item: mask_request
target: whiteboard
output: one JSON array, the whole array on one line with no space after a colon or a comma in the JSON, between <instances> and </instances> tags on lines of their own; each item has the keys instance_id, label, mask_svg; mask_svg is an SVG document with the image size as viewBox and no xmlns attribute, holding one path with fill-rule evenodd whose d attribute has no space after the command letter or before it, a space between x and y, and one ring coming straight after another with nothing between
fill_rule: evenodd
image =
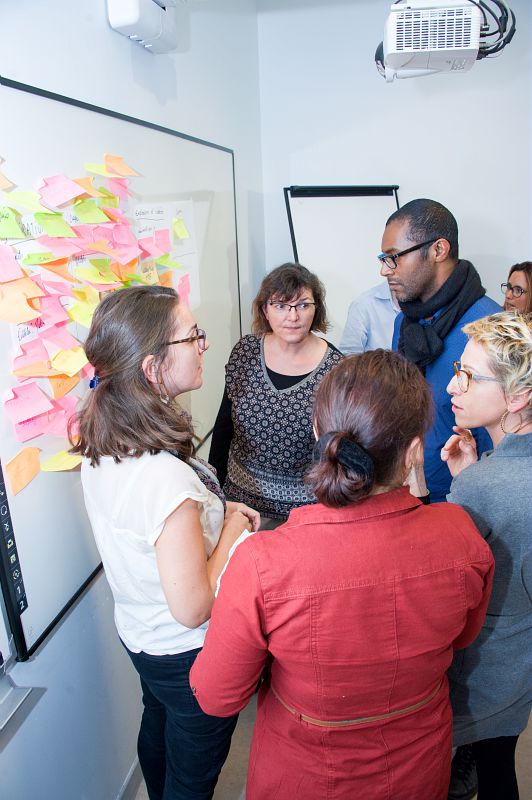
<instances>
[{"instance_id":1,"label":"whiteboard","mask_svg":"<svg viewBox=\"0 0 532 800\"><path fill-rule=\"evenodd\" d=\"M235 208L234 159L232 150L139 120L0 78L0 104L3 122L0 134L0 154L5 161L0 168L18 188L35 189L43 177L61 174L74 177L85 174L84 163L101 161L104 153L117 153L140 174L132 186L134 196L129 203L131 217L137 207L153 206L163 210L181 207L191 237L183 243L178 259L198 275L191 280L190 306L199 326L206 329L211 347L204 357L203 389L184 397L182 402L192 415L198 436L205 436L213 426L224 386L224 367L232 347L241 335ZM7 495L27 604L19 617L10 586L3 586L5 600L15 638L19 660L32 653L99 567L99 558L84 508L79 471L40 473L18 495ZM0 321L0 390L4 399L16 382L11 373L11 358L18 348L12 325ZM21 449L1 406L0 417L0 458L3 465ZM41 459L66 445L55 436L41 436L25 444L41 447ZM81 396L87 389L87 382L75 390ZM180 272L175 270L174 284L177 288ZM7 205L7 191L0 202ZM194 253L189 251L193 239Z\"/></svg>"},{"instance_id":2,"label":"whiteboard","mask_svg":"<svg viewBox=\"0 0 532 800\"><path fill-rule=\"evenodd\" d=\"M391 214L398 208L397 185L383 186L291 186L284 189L285 200L295 260L317 274L325 286L328 317L331 325L327 338L338 347L346 321L349 304L360 294L382 281L379 272L380 267L377 258L386 221Z\"/></svg>"}]
</instances>

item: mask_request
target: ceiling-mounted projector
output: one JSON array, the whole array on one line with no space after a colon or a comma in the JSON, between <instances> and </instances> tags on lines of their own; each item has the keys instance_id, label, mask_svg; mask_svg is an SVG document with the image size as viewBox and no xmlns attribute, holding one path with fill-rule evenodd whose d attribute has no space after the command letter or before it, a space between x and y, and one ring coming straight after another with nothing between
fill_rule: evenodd
<instances>
[{"instance_id":1,"label":"ceiling-mounted projector","mask_svg":"<svg viewBox=\"0 0 532 800\"><path fill-rule=\"evenodd\" d=\"M515 32L515 15L502 0L398 0L391 8L391 12L385 24L384 39L377 48L375 59L379 71L389 83L396 78L414 77L442 72L464 72L471 69L475 61L497 53L510 42Z\"/></svg>"}]
</instances>

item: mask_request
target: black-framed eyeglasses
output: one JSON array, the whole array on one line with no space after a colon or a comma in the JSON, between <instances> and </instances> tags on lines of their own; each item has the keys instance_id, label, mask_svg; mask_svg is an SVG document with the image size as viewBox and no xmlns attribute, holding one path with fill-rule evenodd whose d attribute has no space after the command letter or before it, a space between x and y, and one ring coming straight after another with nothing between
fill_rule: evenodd
<instances>
[{"instance_id":1,"label":"black-framed eyeglasses","mask_svg":"<svg viewBox=\"0 0 532 800\"><path fill-rule=\"evenodd\" d=\"M299 313L306 313L312 308L316 306L316 303L307 301L295 304L275 302L270 301L268 304L277 312L281 314L290 314L291 309L295 309Z\"/></svg>"},{"instance_id":2,"label":"black-framed eyeglasses","mask_svg":"<svg viewBox=\"0 0 532 800\"><path fill-rule=\"evenodd\" d=\"M467 392L472 381L500 382L494 377L483 376L472 372L462 366L460 361L455 361L453 364L454 373L456 377L459 389L463 393Z\"/></svg>"},{"instance_id":3,"label":"black-framed eyeglasses","mask_svg":"<svg viewBox=\"0 0 532 800\"><path fill-rule=\"evenodd\" d=\"M508 283L501 283L501 289L502 293L506 295L509 290L515 299L516 298L520 297L528 291L519 286Z\"/></svg>"},{"instance_id":4,"label":"black-framed eyeglasses","mask_svg":"<svg viewBox=\"0 0 532 800\"><path fill-rule=\"evenodd\" d=\"M164 343L168 346L181 343L187 343L197 341L198 347L200 353L204 352L206 348L206 342L207 336L206 332L202 329L196 328L196 332L194 335L181 339L168 342Z\"/></svg>"},{"instance_id":5,"label":"black-framed eyeglasses","mask_svg":"<svg viewBox=\"0 0 532 800\"><path fill-rule=\"evenodd\" d=\"M435 242L442 237L436 237L396 253L392 254L380 253L377 257L380 263L385 265L392 270L397 270L397 259L400 257L415 251Z\"/></svg>"}]
</instances>

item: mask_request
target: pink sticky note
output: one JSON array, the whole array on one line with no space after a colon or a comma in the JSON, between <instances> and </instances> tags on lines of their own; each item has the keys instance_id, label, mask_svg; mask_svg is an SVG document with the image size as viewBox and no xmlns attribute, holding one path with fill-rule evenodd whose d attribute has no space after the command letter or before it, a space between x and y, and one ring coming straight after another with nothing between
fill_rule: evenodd
<instances>
[{"instance_id":1,"label":"pink sticky note","mask_svg":"<svg viewBox=\"0 0 532 800\"><path fill-rule=\"evenodd\" d=\"M140 248L136 246L126 246L128 247L123 247L113 253L114 258L122 265L126 264L138 257L142 252Z\"/></svg>"},{"instance_id":2,"label":"pink sticky note","mask_svg":"<svg viewBox=\"0 0 532 800\"><path fill-rule=\"evenodd\" d=\"M163 254L170 252L171 248L170 235L169 229L154 230L154 239L157 246L159 247Z\"/></svg>"},{"instance_id":3,"label":"pink sticky note","mask_svg":"<svg viewBox=\"0 0 532 800\"><path fill-rule=\"evenodd\" d=\"M112 236L113 240L117 246L136 246L137 241L129 225L125 223L114 224Z\"/></svg>"},{"instance_id":4,"label":"pink sticky note","mask_svg":"<svg viewBox=\"0 0 532 800\"><path fill-rule=\"evenodd\" d=\"M67 296L74 297L72 286L69 282L63 281L51 280L41 274L41 281L48 294L60 296Z\"/></svg>"},{"instance_id":5,"label":"pink sticky note","mask_svg":"<svg viewBox=\"0 0 532 800\"><path fill-rule=\"evenodd\" d=\"M77 197L84 192L81 186L62 174L51 176L44 178L42 183L38 188L41 200L46 206L55 208Z\"/></svg>"},{"instance_id":6,"label":"pink sticky note","mask_svg":"<svg viewBox=\"0 0 532 800\"><path fill-rule=\"evenodd\" d=\"M190 287L190 278L188 272L179 278L177 291L181 302L182 302L187 306L189 305Z\"/></svg>"},{"instance_id":7,"label":"pink sticky note","mask_svg":"<svg viewBox=\"0 0 532 800\"><path fill-rule=\"evenodd\" d=\"M146 254L155 258L157 258L163 255L165 251L160 249L158 245L155 242L153 237L146 237L138 240L138 245L142 250Z\"/></svg>"},{"instance_id":8,"label":"pink sticky note","mask_svg":"<svg viewBox=\"0 0 532 800\"><path fill-rule=\"evenodd\" d=\"M82 368L81 373L82 375L90 380L94 377L95 372L95 368L90 364L87 364Z\"/></svg>"},{"instance_id":9,"label":"pink sticky note","mask_svg":"<svg viewBox=\"0 0 532 800\"><path fill-rule=\"evenodd\" d=\"M13 371L23 368L23 367L36 362L47 361L49 360L49 355L42 341L38 338L26 343L21 344L20 347L22 354L16 357L13 362Z\"/></svg>"},{"instance_id":10,"label":"pink sticky note","mask_svg":"<svg viewBox=\"0 0 532 800\"><path fill-rule=\"evenodd\" d=\"M108 191L122 199L126 199L133 194L129 190L129 183L128 179L124 178L108 178L106 181Z\"/></svg>"},{"instance_id":11,"label":"pink sticky note","mask_svg":"<svg viewBox=\"0 0 532 800\"><path fill-rule=\"evenodd\" d=\"M46 358L49 358L59 350L67 350L80 346L80 342L73 337L68 330L66 324L59 324L45 330L40 335L43 347L47 353Z\"/></svg>"},{"instance_id":12,"label":"pink sticky note","mask_svg":"<svg viewBox=\"0 0 532 800\"><path fill-rule=\"evenodd\" d=\"M52 401L54 410L48 414L48 421L43 432L49 435L53 435L65 438L68 436L68 423L75 410L78 400L77 396L67 395L61 399Z\"/></svg>"},{"instance_id":13,"label":"pink sticky note","mask_svg":"<svg viewBox=\"0 0 532 800\"><path fill-rule=\"evenodd\" d=\"M16 260L15 256L11 247L0 243L0 282L6 282L24 277L24 275Z\"/></svg>"},{"instance_id":14,"label":"pink sticky note","mask_svg":"<svg viewBox=\"0 0 532 800\"><path fill-rule=\"evenodd\" d=\"M4 404L6 414L12 423L19 423L44 413L53 409L52 403L35 382L20 386L12 387L13 399L7 400Z\"/></svg>"},{"instance_id":15,"label":"pink sticky note","mask_svg":"<svg viewBox=\"0 0 532 800\"><path fill-rule=\"evenodd\" d=\"M18 423L14 424L14 431L17 441L22 443L34 438L43 434L49 422L48 412Z\"/></svg>"},{"instance_id":16,"label":"pink sticky note","mask_svg":"<svg viewBox=\"0 0 532 800\"><path fill-rule=\"evenodd\" d=\"M118 221L125 221L124 213L121 209L117 208L101 207L105 213L111 220Z\"/></svg>"},{"instance_id":17,"label":"pink sticky note","mask_svg":"<svg viewBox=\"0 0 532 800\"><path fill-rule=\"evenodd\" d=\"M45 327L67 321L70 319L58 296L56 295L40 298L40 306L41 318Z\"/></svg>"},{"instance_id":18,"label":"pink sticky note","mask_svg":"<svg viewBox=\"0 0 532 800\"><path fill-rule=\"evenodd\" d=\"M80 248L72 238L67 238L51 237L44 235L37 238L37 240L42 247L44 251L50 251L59 258L69 257L72 255L79 253Z\"/></svg>"}]
</instances>

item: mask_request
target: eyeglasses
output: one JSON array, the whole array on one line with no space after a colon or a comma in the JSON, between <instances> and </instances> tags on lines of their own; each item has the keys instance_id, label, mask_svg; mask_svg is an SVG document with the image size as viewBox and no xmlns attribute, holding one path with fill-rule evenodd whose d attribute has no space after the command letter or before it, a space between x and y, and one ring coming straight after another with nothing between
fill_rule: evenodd
<instances>
[{"instance_id":1,"label":"eyeglasses","mask_svg":"<svg viewBox=\"0 0 532 800\"><path fill-rule=\"evenodd\" d=\"M168 342L164 343L168 346L181 343L187 343L197 341L198 347L200 353L204 352L206 348L206 343L207 335L205 331L196 327L196 334L186 338L181 339Z\"/></svg>"},{"instance_id":2,"label":"eyeglasses","mask_svg":"<svg viewBox=\"0 0 532 800\"><path fill-rule=\"evenodd\" d=\"M506 294L509 290L514 298L520 297L528 291L517 285L512 285L509 283L501 283L501 289L502 293Z\"/></svg>"},{"instance_id":3,"label":"eyeglasses","mask_svg":"<svg viewBox=\"0 0 532 800\"><path fill-rule=\"evenodd\" d=\"M391 254L380 253L377 257L380 262L392 270L396 270L398 265L396 260L400 257L415 251L435 242L440 236L413 246L397 253Z\"/></svg>"},{"instance_id":4,"label":"eyeglasses","mask_svg":"<svg viewBox=\"0 0 532 800\"><path fill-rule=\"evenodd\" d=\"M287 315L290 313L291 309L295 309L297 313L301 313L303 314L309 311L317 304L313 302L303 302L296 304L281 303L273 302L268 303L276 313Z\"/></svg>"},{"instance_id":5,"label":"eyeglasses","mask_svg":"<svg viewBox=\"0 0 532 800\"><path fill-rule=\"evenodd\" d=\"M460 361L453 362L454 374L456 377L458 386L461 392L464 393L468 391L471 381L476 382L476 381L499 382L496 378L476 374L467 369L462 367Z\"/></svg>"}]
</instances>

